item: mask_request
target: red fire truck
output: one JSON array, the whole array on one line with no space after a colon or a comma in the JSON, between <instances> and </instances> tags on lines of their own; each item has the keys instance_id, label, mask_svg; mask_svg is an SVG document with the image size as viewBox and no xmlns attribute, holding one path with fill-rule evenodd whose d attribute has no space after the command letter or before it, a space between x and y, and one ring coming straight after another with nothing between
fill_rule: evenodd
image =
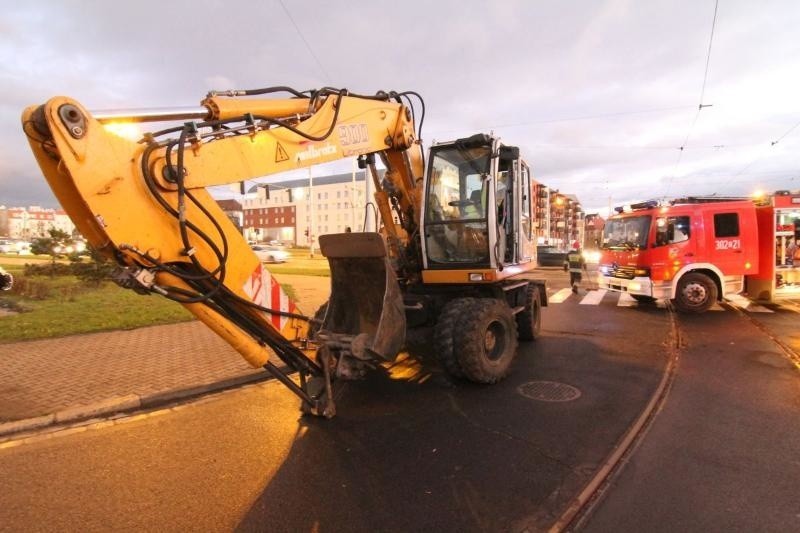
<instances>
[{"instance_id":1,"label":"red fire truck","mask_svg":"<svg viewBox=\"0 0 800 533\"><path fill-rule=\"evenodd\" d=\"M704 312L726 294L746 292L753 299L770 302L783 297L800 297L800 260L793 260L794 242L800 243L800 195L782 191L766 199L758 201L741 198L689 197L664 204L653 201L616 209L619 213L609 218L604 229L598 277L599 288L627 293L639 301L670 299L679 311L694 313Z\"/></svg>"}]
</instances>

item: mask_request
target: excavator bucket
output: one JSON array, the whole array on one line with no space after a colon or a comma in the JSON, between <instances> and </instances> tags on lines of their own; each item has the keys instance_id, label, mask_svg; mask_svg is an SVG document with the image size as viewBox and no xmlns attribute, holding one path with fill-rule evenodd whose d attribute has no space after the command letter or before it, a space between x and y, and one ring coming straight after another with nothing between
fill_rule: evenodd
<instances>
[{"instance_id":1,"label":"excavator bucket","mask_svg":"<svg viewBox=\"0 0 800 533\"><path fill-rule=\"evenodd\" d=\"M353 336L353 351L360 357L392 362L404 345L405 339L406 322L403 301L396 276L387 256L386 247L382 237L376 233L343 233L320 235L320 247L323 255L327 257L331 272L331 293L327 309L320 331L337 336Z\"/></svg>"}]
</instances>

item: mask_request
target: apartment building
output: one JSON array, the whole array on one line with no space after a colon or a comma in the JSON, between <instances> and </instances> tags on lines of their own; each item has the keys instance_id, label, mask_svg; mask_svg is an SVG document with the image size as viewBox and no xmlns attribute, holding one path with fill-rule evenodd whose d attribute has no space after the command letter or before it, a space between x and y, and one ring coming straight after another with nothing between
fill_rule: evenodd
<instances>
[{"instance_id":1,"label":"apartment building","mask_svg":"<svg viewBox=\"0 0 800 533\"><path fill-rule=\"evenodd\" d=\"M10 207L0 206L0 235L15 239L28 240L48 236L51 228L57 229L72 235L75 230L74 224L63 210L46 208L38 206L22 207Z\"/></svg>"},{"instance_id":2,"label":"apartment building","mask_svg":"<svg viewBox=\"0 0 800 533\"><path fill-rule=\"evenodd\" d=\"M373 187L367 192L364 170L359 172L301 179L266 185L258 185L250 189L243 199L243 233L248 240L259 242L276 240L297 246L316 246L320 234L345 232L348 226L354 231L363 231L366 216L369 212L369 224L374 224L374 211L366 208L368 193L371 201ZM534 226L538 243L568 248L575 242L583 242L583 211L577 196L563 193L534 181L532 187Z\"/></svg>"},{"instance_id":3,"label":"apartment building","mask_svg":"<svg viewBox=\"0 0 800 533\"><path fill-rule=\"evenodd\" d=\"M301 179L266 185L258 185L250 189L243 200L244 223L244 235L249 240L261 242L275 240L299 246L310 246L318 241L319 234L344 232L348 227L358 232L363 229L366 200L366 186L364 170L359 172Z\"/></svg>"}]
</instances>

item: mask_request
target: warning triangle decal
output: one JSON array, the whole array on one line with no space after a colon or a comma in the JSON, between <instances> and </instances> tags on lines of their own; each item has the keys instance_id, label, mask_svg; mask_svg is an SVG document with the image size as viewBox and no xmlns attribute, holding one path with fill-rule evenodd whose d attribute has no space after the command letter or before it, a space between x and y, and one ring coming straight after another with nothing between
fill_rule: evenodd
<instances>
[{"instance_id":1,"label":"warning triangle decal","mask_svg":"<svg viewBox=\"0 0 800 533\"><path fill-rule=\"evenodd\" d=\"M278 142L276 146L275 162L277 163L289 160L289 155L280 143Z\"/></svg>"}]
</instances>

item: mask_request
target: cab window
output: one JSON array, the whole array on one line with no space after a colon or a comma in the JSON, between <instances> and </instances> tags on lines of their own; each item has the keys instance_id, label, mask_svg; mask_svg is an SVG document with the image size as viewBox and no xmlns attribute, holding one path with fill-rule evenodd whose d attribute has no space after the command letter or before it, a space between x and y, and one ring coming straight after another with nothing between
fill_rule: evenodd
<instances>
[{"instance_id":1,"label":"cab window","mask_svg":"<svg viewBox=\"0 0 800 533\"><path fill-rule=\"evenodd\" d=\"M431 151L430 168L430 179L428 184L425 225L425 233L429 264L434 268L445 268L454 263L469 264L486 264L489 260L488 229L489 174L491 157L491 147L487 145L473 146L456 145L437 148Z\"/></svg>"},{"instance_id":2,"label":"cab window","mask_svg":"<svg viewBox=\"0 0 800 533\"><path fill-rule=\"evenodd\" d=\"M656 239L655 246L661 246L683 242L689 240L690 236L690 216L672 216L670 217L660 217L657 219L656 234Z\"/></svg>"},{"instance_id":3,"label":"cab window","mask_svg":"<svg viewBox=\"0 0 800 533\"><path fill-rule=\"evenodd\" d=\"M728 237L734 237L739 236L739 220L738 213L718 213L714 215L714 221L715 237L719 238Z\"/></svg>"}]
</instances>

